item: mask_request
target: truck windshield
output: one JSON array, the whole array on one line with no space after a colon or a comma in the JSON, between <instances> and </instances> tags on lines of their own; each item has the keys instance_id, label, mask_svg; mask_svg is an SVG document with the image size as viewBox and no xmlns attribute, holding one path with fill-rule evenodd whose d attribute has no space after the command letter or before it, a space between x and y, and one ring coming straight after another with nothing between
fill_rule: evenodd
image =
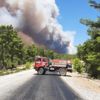
<instances>
[{"instance_id":1,"label":"truck windshield","mask_svg":"<svg viewBox=\"0 0 100 100\"><path fill-rule=\"evenodd\" d=\"M41 58L36 58L35 61L41 61Z\"/></svg>"}]
</instances>

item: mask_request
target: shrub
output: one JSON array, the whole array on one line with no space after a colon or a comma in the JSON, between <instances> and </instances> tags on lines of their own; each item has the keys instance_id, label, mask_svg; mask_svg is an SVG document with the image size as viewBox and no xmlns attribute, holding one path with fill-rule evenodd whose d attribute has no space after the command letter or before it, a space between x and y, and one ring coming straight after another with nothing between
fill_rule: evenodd
<instances>
[{"instance_id":1,"label":"shrub","mask_svg":"<svg viewBox=\"0 0 100 100\"><path fill-rule=\"evenodd\" d=\"M83 61L79 60L81 59L75 58L73 61L73 66L74 70L78 72L78 73L82 73L84 70L84 65Z\"/></svg>"},{"instance_id":2,"label":"shrub","mask_svg":"<svg viewBox=\"0 0 100 100\"><path fill-rule=\"evenodd\" d=\"M31 63L29 62L28 61L25 65L26 70L27 69L30 69L31 67Z\"/></svg>"}]
</instances>

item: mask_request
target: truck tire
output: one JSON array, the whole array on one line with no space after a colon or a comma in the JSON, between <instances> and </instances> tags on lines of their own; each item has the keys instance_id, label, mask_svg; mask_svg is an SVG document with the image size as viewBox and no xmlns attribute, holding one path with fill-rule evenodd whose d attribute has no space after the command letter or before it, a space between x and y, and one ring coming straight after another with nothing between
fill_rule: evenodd
<instances>
[{"instance_id":1,"label":"truck tire","mask_svg":"<svg viewBox=\"0 0 100 100\"><path fill-rule=\"evenodd\" d=\"M67 72L66 68L61 68L60 67L59 72L61 76L66 76Z\"/></svg>"},{"instance_id":2,"label":"truck tire","mask_svg":"<svg viewBox=\"0 0 100 100\"><path fill-rule=\"evenodd\" d=\"M40 75L46 74L45 73L45 69L43 68L39 68L38 73Z\"/></svg>"}]
</instances>

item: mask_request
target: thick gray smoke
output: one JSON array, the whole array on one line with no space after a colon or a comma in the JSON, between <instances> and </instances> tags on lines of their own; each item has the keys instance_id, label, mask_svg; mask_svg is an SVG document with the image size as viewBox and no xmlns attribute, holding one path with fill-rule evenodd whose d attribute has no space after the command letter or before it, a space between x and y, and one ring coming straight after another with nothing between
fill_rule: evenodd
<instances>
[{"instance_id":1,"label":"thick gray smoke","mask_svg":"<svg viewBox=\"0 0 100 100\"><path fill-rule=\"evenodd\" d=\"M34 42L39 44L43 45L48 48L58 52L61 53L75 53L76 50L75 49L73 45L73 41L75 33L70 31L64 32L62 26L58 23L57 18L57 17L59 14L59 10L55 2L55 0L0 0L0 24L4 24L8 25L12 24L16 29L23 32L32 38Z\"/></svg>"}]
</instances>

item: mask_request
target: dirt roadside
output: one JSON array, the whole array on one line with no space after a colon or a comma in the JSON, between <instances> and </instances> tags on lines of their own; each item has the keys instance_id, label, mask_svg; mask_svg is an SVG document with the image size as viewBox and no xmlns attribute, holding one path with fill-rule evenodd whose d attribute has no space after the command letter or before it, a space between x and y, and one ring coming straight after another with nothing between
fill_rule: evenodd
<instances>
[{"instance_id":1,"label":"dirt roadside","mask_svg":"<svg viewBox=\"0 0 100 100\"><path fill-rule=\"evenodd\" d=\"M84 75L81 75L77 73L72 72L74 73L67 73L67 76L65 77L61 76L61 79L67 84L77 93L83 98L85 99L83 100L100 100L100 80L92 79L88 78Z\"/></svg>"},{"instance_id":2,"label":"dirt roadside","mask_svg":"<svg viewBox=\"0 0 100 100\"><path fill-rule=\"evenodd\" d=\"M99 93L100 93L100 80L98 79L91 79L85 76L86 75L81 75L77 73L68 73L68 75L71 75L73 79L73 81L74 81L76 85L80 85L80 87L83 87L88 89L94 92Z\"/></svg>"}]
</instances>

